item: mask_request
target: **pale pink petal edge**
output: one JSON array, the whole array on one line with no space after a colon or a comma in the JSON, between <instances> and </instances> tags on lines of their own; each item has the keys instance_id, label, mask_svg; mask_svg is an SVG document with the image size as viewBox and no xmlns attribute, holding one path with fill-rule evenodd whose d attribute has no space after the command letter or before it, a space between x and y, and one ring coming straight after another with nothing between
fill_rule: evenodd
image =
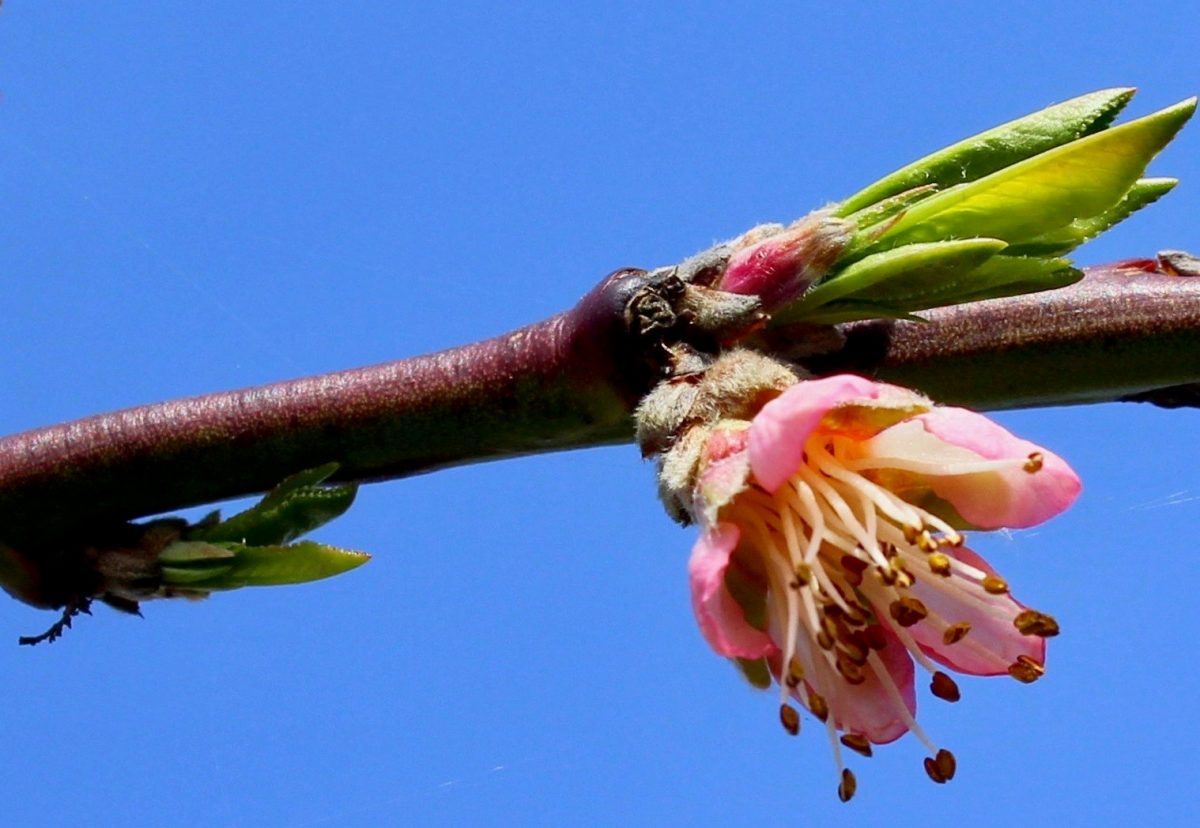
<instances>
[{"instance_id":1,"label":"pale pink petal edge","mask_svg":"<svg viewBox=\"0 0 1200 828\"><path fill-rule=\"evenodd\" d=\"M742 609L725 586L725 574L740 537L740 529L732 523L720 523L701 535L694 546L688 567L692 606L702 635L716 653L723 656L756 659L766 656L777 648L766 634L747 623Z\"/></svg>"},{"instance_id":2,"label":"pale pink petal edge","mask_svg":"<svg viewBox=\"0 0 1200 828\"><path fill-rule=\"evenodd\" d=\"M961 447L989 460L1025 461L1035 451L1043 457L1040 471L1029 473L1019 466L999 473L1006 485L1008 497L1004 503L997 503L996 498L985 493L974 497L968 475L939 490L937 478L930 478L934 491L948 500L965 520L982 529L1029 527L1043 522L1067 509L1079 495L1082 485L1078 477L1065 461L1054 453L1013 435L997 423L976 412L954 407L939 407L916 417L928 433L949 444Z\"/></svg>"},{"instance_id":3,"label":"pale pink petal edge","mask_svg":"<svg viewBox=\"0 0 1200 828\"><path fill-rule=\"evenodd\" d=\"M805 442L828 411L842 403L853 400L875 400L894 388L853 375L838 375L831 377L797 383L766 404L754 418L750 431L749 442L750 465L756 480L766 491L774 493L803 463Z\"/></svg>"}]
</instances>

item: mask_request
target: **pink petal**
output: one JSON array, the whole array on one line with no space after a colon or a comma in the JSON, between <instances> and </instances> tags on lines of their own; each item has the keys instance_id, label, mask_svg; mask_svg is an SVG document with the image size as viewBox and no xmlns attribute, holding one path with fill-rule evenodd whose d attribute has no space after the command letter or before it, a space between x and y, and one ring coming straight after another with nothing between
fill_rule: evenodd
<instances>
[{"instance_id":1,"label":"pink petal","mask_svg":"<svg viewBox=\"0 0 1200 828\"><path fill-rule=\"evenodd\" d=\"M688 567L693 609L702 634L713 649L722 656L755 659L764 657L776 649L768 635L746 623L743 610L725 587L725 574L740 537L740 530L734 523L721 523L702 534L693 548Z\"/></svg>"},{"instance_id":2,"label":"pink petal","mask_svg":"<svg viewBox=\"0 0 1200 828\"><path fill-rule=\"evenodd\" d=\"M828 699L837 726L843 731L863 734L876 744L884 744L895 740L907 732L908 727L894 700L875 671L868 666L865 681L858 685L851 685L838 676L834 679L839 685L834 697ZM916 706L913 662L902 642L886 627L882 627L887 643L885 647L877 652L892 682L898 691L910 716L915 716Z\"/></svg>"},{"instance_id":3,"label":"pink petal","mask_svg":"<svg viewBox=\"0 0 1200 828\"><path fill-rule=\"evenodd\" d=\"M731 428L718 426L713 429L705 444L700 474L696 485L694 501L701 526L708 526L716 523L720 510L746 488L749 475L749 465L747 447L749 431L747 427Z\"/></svg>"},{"instance_id":4,"label":"pink petal","mask_svg":"<svg viewBox=\"0 0 1200 828\"><path fill-rule=\"evenodd\" d=\"M697 484L694 501L694 508L698 513L697 518L703 527L716 523L721 509L739 494L746 489L749 469L745 456L733 455L704 468Z\"/></svg>"},{"instance_id":5,"label":"pink petal","mask_svg":"<svg viewBox=\"0 0 1200 828\"><path fill-rule=\"evenodd\" d=\"M802 246L799 239L785 232L769 238L735 253L730 259L720 283L720 290L740 294L751 294L761 296L765 306L772 308L797 296L809 285L801 276L804 267Z\"/></svg>"},{"instance_id":6,"label":"pink petal","mask_svg":"<svg viewBox=\"0 0 1200 828\"><path fill-rule=\"evenodd\" d=\"M838 375L822 379L805 381L792 386L766 404L754 418L750 431L749 446L750 464L757 482L773 494L803 463L805 442L829 411L850 401L873 401L902 390L852 375ZM904 391L905 399L921 399Z\"/></svg>"},{"instance_id":7,"label":"pink petal","mask_svg":"<svg viewBox=\"0 0 1200 828\"><path fill-rule=\"evenodd\" d=\"M704 450L704 458L706 462L711 463L723 460L731 456L743 454L747 450L749 435L748 429L743 425L736 427L728 425L728 420L713 428L705 443ZM745 421L737 421L740 425Z\"/></svg>"},{"instance_id":8,"label":"pink petal","mask_svg":"<svg viewBox=\"0 0 1200 828\"><path fill-rule=\"evenodd\" d=\"M988 460L1011 460L1018 463L1002 471L930 478L933 491L952 504L962 517L978 528L989 529L1002 527L1019 528L1036 525L1062 512L1072 504L1080 492L1081 482L1073 471L1060 457L1014 435L984 416L961 408L941 407L916 417L928 433L949 444L966 449ZM1042 468L1035 472L1027 472L1020 466L1033 452L1042 455Z\"/></svg>"},{"instance_id":9,"label":"pink petal","mask_svg":"<svg viewBox=\"0 0 1200 828\"><path fill-rule=\"evenodd\" d=\"M950 624L965 621L971 623L971 630L962 640L950 645L944 644L941 632L928 622L919 622L907 630L929 656L950 668L965 674L986 676L1003 674L1022 654L1043 665L1045 657L1045 639L1024 635L1013 626L1013 619L1026 607L1007 594L995 595L983 594L987 607L968 599L955 600L952 596L932 587L927 579L921 578L910 588L913 595L923 602L928 610ZM989 574L995 573L985 560L967 548L952 549L943 547L942 552ZM980 590L972 590L975 596L981 595ZM952 576L950 583L959 577Z\"/></svg>"}]
</instances>

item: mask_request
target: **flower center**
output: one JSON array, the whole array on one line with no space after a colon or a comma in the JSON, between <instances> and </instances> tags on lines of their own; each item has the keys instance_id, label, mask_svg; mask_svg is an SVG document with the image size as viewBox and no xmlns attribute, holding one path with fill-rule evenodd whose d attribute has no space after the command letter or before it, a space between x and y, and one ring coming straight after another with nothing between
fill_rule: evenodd
<instances>
[{"instance_id":1,"label":"flower center","mask_svg":"<svg viewBox=\"0 0 1200 828\"><path fill-rule=\"evenodd\" d=\"M1007 595L1008 585L963 547L965 538L941 518L905 500L855 468L851 456L857 443L849 438L817 434L807 442L803 466L772 495L753 485L727 506L722 515L745 528L737 555L765 581L768 634L781 650L779 664L770 664L781 686L781 720L791 734L799 731L799 717L787 702L791 696L825 724L839 774L839 796L847 800L857 784L841 758L843 746L870 757L872 742L890 741L907 729L930 750L924 768L936 783L950 780L956 767L953 755L933 742L915 720L905 696L911 667L900 647L932 674L931 692L945 701L957 701L960 694L954 680L931 661L926 650L957 648L976 667L972 672L1007 672L1022 681L1031 682L1043 673L1040 659L1000 651L969 635L975 623L997 624L1025 635L1044 637L1058 633L1054 619L1031 610L1023 610ZM888 480L891 469L872 460L868 474Z\"/></svg>"}]
</instances>

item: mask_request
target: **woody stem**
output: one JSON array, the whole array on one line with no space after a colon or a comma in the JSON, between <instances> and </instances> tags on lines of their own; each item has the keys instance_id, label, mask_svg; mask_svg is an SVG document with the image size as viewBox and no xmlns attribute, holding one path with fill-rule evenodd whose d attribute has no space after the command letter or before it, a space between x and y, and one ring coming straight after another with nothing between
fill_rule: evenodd
<instances>
[{"instance_id":1,"label":"woody stem","mask_svg":"<svg viewBox=\"0 0 1200 828\"><path fill-rule=\"evenodd\" d=\"M1063 289L922 312L928 322L876 321L844 325L845 344L839 350L805 361L814 372L857 371L920 390L936 400L981 409L1033 407L1124 400L1145 400L1168 406L1200 404L1200 274L1175 275L1151 259L1087 268L1084 280Z\"/></svg>"},{"instance_id":2,"label":"woody stem","mask_svg":"<svg viewBox=\"0 0 1200 828\"><path fill-rule=\"evenodd\" d=\"M506 335L435 354L321 376L144 406L0 438L0 542L20 547L72 535L95 523L119 521L265 490L295 471L337 460L342 480L373 480L410 475L462 463L632 441L630 412L655 379L622 319L630 296L644 281L642 271L621 271L606 279L572 310ZM856 371L914 387L939 400L987 409L1104 401L1157 395L1158 402L1187 401L1188 385L1200 382L1200 279L1166 275L1148 262L1090 269L1082 282L1059 291L977 303L927 312L928 322L866 322L840 326L841 347L802 361L814 372Z\"/></svg>"}]
</instances>

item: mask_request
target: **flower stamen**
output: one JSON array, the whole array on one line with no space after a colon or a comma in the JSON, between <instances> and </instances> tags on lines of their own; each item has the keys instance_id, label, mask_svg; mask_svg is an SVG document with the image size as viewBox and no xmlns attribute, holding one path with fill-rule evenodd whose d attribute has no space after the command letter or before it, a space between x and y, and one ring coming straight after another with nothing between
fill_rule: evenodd
<instances>
[{"instance_id":1,"label":"flower stamen","mask_svg":"<svg viewBox=\"0 0 1200 828\"><path fill-rule=\"evenodd\" d=\"M1025 655L1019 655L1016 660L1008 669L1008 673L1014 678L1023 683L1032 683L1042 676L1045 671L1044 667L1032 659Z\"/></svg>"},{"instance_id":2,"label":"flower stamen","mask_svg":"<svg viewBox=\"0 0 1200 828\"><path fill-rule=\"evenodd\" d=\"M950 676L940 670L933 674L930 687L934 696L949 702L956 702L960 700L961 696L958 686Z\"/></svg>"},{"instance_id":3,"label":"flower stamen","mask_svg":"<svg viewBox=\"0 0 1200 828\"><path fill-rule=\"evenodd\" d=\"M1013 621L1014 626L1024 635L1032 635L1045 638L1059 635L1059 626L1053 617L1031 609L1027 609L1017 615Z\"/></svg>"},{"instance_id":4,"label":"flower stamen","mask_svg":"<svg viewBox=\"0 0 1200 828\"><path fill-rule=\"evenodd\" d=\"M1009 589L1007 582L1003 579L994 575L987 575L981 580L981 585L986 592L995 595L1000 595L1008 593Z\"/></svg>"},{"instance_id":5,"label":"flower stamen","mask_svg":"<svg viewBox=\"0 0 1200 828\"><path fill-rule=\"evenodd\" d=\"M957 643L963 640L971 630L971 623L964 621L948 625L943 632L943 643L947 646Z\"/></svg>"},{"instance_id":6,"label":"flower stamen","mask_svg":"<svg viewBox=\"0 0 1200 828\"><path fill-rule=\"evenodd\" d=\"M891 602L889 606L890 616L902 627L910 627L927 617L928 611L924 604L918 599L906 596Z\"/></svg>"},{"instance_id":7,"label":"flower stamen","mask_svg":"<svg viewBox=\"0 0 1200 828\"><path fill-rule=\"evenodd\" d=\"M846 747L856 752L865 757L870 758L873 754L871 744L868 738L860 734L846 733L840 739L841 743Z\"/></svg>"},{"instance_id":8,"label":"flower stamen","mask_svg":"<svg viewBox=\"0 0 1200 828\"><path fill-rule=\"evenodd\" d=\"M800 721L798 712L794 708L787 704L781 704L780 709L780 716L781 722L784 728L790 735L795 736L799 734L800 728Z\"/></svg>"},{"instance_id":9,"label":"flower stamen","mask_svg":"<svg viewBox=\"0 0 1200 828\"><path fill-rule=\"evenodd\" d=\"M939 784L943 784L953 778L956 772L956 760L954 756L949 750L942 749L937 752L936 757L927 757L924 761L925 770L932 781Z\"/></svg>"},{"instance_id":10,"label":"flower stamen","mask_svg":"<svg viewBox=\"0 0 1200 828\"><path fill-rule=\"evenodd\" d=\"M952 567L950 558L939 552L930 555L927 561L930 571L943 577L950 577L952 573Z\"/></svg>"},{"instance_id":11,"label":"flower stamen","mask_svg":"<svg viewBox=\"0 0 1200 828\"><path fill-rule=\"evenodd\" d=\"M843 802L847 802L854 796L857 786L856 779L853 773L848 769L842 768L841 779L838 788L838 793L839 799Z\"/></svg>"}]
</instances>

